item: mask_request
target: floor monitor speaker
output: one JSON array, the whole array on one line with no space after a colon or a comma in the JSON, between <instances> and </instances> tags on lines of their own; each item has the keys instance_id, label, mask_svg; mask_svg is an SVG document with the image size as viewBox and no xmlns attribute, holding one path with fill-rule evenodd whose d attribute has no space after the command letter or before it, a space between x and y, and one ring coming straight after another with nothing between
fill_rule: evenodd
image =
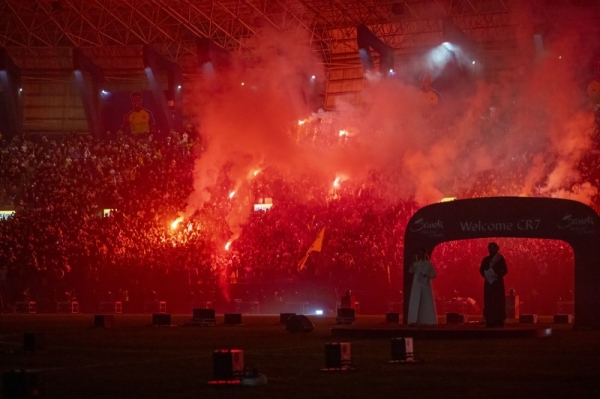
<instances>
[{"instance_id":1,"label":"floor monitor speaker","mask_svg":"<svg viewBox=\"0 0 600 399\"><path fill-rule=\"evenodd\" d=\"M293 333L310 332L314 330L314 326L310 319L304 315L293 315L288 318L286 325L286 330Z\"/></svg>"}]
</instances>

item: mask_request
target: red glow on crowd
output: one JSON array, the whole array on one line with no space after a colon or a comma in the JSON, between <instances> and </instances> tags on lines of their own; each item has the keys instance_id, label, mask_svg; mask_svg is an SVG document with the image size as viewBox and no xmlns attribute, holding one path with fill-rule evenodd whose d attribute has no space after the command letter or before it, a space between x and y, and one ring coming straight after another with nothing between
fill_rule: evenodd
<instances>
[{"instance_id":1,"label":"red glow on crowd","mask_svg":"<svg viewBox=\"0 0 600 399\"><path fill-rule=\"evenodd\" d=\"M55 293L76 290L83 304L133 292L139 304L155 292L187 309L192 302L247 298L271 305L305 301L293 292L317 285L325 287L319 294L334 309L337 294L349 289L362 290L361 307L386 308L389 302L401 301L406 222L422 207L448 196L462 198L509 196L568 198L600 210L599 110L575 84L591 73L572 60L578 38L560 34L561 63L554 57L529 60L492 80L454 68L431 70L426 80L419 60L402 79L388 79L367 72L358 103L338 97L335 112L308 106L301 76L327 76L313 49L302 47L298 38L263 36L254 70L214 75L215 85L198 80L197 102L190 101L189 115L199 115L186 130L139 137L119 131L108 134L106 139L68 134L56 138L20 136L1 140L0 201L16 213L0 223L0 266L7 268L8 304L34 297L41 304ZM555 312L556 304L572 300L574 254L564 242L533 239L505 239L499 243L510 267L506 285L521 294L525 310ZM471 298L480 303L482 283L476 267L486 252L484 239L441 244L431 257L440 273L434 284L437 299ZM306 254L320 231L327 227L321 250ZM443 102L432 89L439 84ZM306 257L303 269L298 272L298 261ZM102 208L115 209L102 218ZM241 89L241 80L253 82ZM524 53L531 43L522 43Z\"/></svg>"}]
</instances>

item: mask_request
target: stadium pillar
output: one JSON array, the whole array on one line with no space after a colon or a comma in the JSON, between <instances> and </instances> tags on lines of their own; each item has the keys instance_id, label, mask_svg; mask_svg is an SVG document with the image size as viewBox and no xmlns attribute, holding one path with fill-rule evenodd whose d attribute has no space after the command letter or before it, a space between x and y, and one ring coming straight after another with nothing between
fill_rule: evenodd
<instances>
[{"instance_id":1,"label":"stadium pillar","mask_svg":"<svg viewBox=\"0 0 600 399\"><path fill-rule=\"evenodd\" d=\"M80 48L73 48L73 66L77 85L83 105L89 130L92 135L96 138L101 138L103 134L103 127L101 115L101 108L102 104L101 97L101 93L102 87L105 81L103 70L83 53ZM83 72L88 72L91 77L91 90L89 89Z\"/></svg>"},{"instance_id":2,"label":"stadium pillar","mask_svg":"<svg viewBox=\"0 0 600 399\"><path fill-rule=\"evenodd\" d=\"M374 63L371 55L370 48L373 48L380 56L380 73L384 76L388 76L394 73L394 57L392 48L381 40L365 25L362 24L357 27L357 42L359 50L359 53L365 72L373 71L374 67Z\"/></svg>"},{"instance_id":3,"label":"stadium pillar","mask_svg":"<svg viewBox=\"0 0 600 399\"><path fill-rule=\"evenodd\" d=\"M13 136L22 134L22 111L20 98L22 90L21 87L21 77L20 70L14 62L8 53L4 48L0 48L0 83L3 107L0 110L0 132L5 135L5 139L10 140Z\"/></svg>"}]
</instances>

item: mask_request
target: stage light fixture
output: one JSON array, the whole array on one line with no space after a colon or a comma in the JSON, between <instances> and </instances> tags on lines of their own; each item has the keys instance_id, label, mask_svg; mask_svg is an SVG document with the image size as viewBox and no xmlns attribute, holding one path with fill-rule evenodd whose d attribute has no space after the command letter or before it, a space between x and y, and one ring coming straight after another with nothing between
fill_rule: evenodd
<instances>
[{"instance_id":1,"label":"stage light fixture","mask_svg":"<svg viewBox=\"0 0 600 399\"><path fill-rule=\"evenodd\" d=\"M430 62L434 63L438 67L442 67L448 63L452 57L453 53L452 46L448 43L443 43L443 44L432 49L428 54Z\"/></svg>"},{"instance_id":2,"label":"stage light fixture","mask_svg":"<svg viewBox=\"0 0 600 399\"><path fill-rule=\"evenodd\" d=\"M453 51L455 48L455 47L452 43L448 42L443 42L442 45L444 47L449 51Z\"/></svg>"}]
</instances>

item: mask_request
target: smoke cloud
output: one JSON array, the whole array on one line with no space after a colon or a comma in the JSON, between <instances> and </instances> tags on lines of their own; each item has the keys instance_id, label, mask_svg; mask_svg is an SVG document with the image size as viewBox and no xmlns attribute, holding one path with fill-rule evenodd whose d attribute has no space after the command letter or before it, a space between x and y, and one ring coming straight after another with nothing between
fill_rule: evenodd
<instances>
[{"instance_id":1,"label":"smoke cloud","mask_svg":"<svg viewBox=\"0 0 600 399\"><path fill-rule=\"evenodd\" d=\"M583 52L572 44L583 42L578 31L562 31L546 39L544 51L536 51L530 30L517 31L517 46L510 64L501 72L484 75L485 59L474 64L466 58L470 51L458 51L446 62L455 63L453 69L436 68L433 87L445 77L446 85L438 88L443 100L435 107L421 100L417 78L425 71L413 71L430 62L415 56L412 71L396 71L399 78L379 78L377 74L368 76L363 93L363 103L359 106L340 100L336 112L312 113L310 99L317 93L325 75L321 62L302 36L280 33L262 34L255 61L250 67L235 63L225 72L207 72L197 83L196 106L200 131L207 143L206 150L196 159L194 190L188 201L188 216L214 199L210 196L220 185L219 175L225 168L235 194L228 222L235 236L247 217L253 200L248 186L255 171L274 165L289 179L308 172L333 180L342 174L350 181L359 181L373 168L394 177L382 187L393 201L411 198L423 205L465 192L475 195L541 195L573 199L589 204L599 192L594 182L583 181L578 166L591 147L594 131L594 116L586 105L582 85L582 76L589 76L588 66L593 55L591 48ZM343 128L350 145L335 144L326 151L309 145L298 145L301 136L311 129L327 131L334 136ZM304 119L309 127L297 124Z\"/></svg>"}]
</instances>

